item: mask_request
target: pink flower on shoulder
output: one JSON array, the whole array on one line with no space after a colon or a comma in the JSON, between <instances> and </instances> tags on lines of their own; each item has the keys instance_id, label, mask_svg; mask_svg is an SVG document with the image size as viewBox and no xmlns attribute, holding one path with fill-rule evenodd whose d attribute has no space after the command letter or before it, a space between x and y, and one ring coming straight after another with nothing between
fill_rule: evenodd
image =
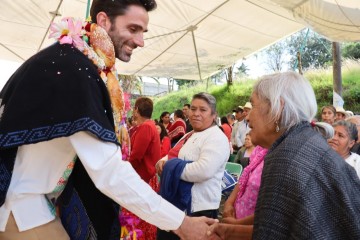
<instances>
[{"instance_id":1,"label":"pink flower on shoulder","mask_svg":"<svg viewBox=\"0 0 360 240\"><path fill-rule=\"evenodd\" d=\"M82 21L80 20L76 20L72 18L63 18L60 23L52 23L50 27L51 34L50 32L49 38L53 38L57 40L62 44L72 44L80 50L83 50L84 46L84 43L82 39L83 32Z\"/></svg>"}]
</instances>

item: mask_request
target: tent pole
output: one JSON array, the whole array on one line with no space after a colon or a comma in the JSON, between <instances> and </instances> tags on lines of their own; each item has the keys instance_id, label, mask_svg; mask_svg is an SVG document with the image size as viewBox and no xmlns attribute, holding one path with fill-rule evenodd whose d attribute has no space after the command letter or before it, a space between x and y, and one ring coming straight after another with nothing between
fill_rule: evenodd
<instances>
[{"instance_id":1,"label":"tent pole","mask_svg":"<svg viewBox=\"0 0 360 240\"><path fill-rule=\"evenodd\" d=\"M88 0L87 3L86 14L85 18L86 20L89 16L90 6L90 0Z\"/></svg>"},{"instance_id":2,"label":"tent pole","mask_svg":"<svg viewBox=\"0 0 360 240\"><path fill-rule=\"evenodd\" d=\"M206 92L208 92L208 84L210 77L208 77L206 81Z\"/></svg>"},{"instance_id":3,"label":"tent pole","mask_svg":"<svg viewBox=\"0 0 360 240\"><path fill-rule=\"evenodd\" d=\"M26 60L14 51L9 48L5 45L1 43L0 42L0 46L1 46L16 56L22 60L24 61Z\"/></svg>"},{"instance_id":4,"label":"tent pole","mask_svg":"<svg viewBox=\"0 0 360 240\"><path fill-rule=\"evenodd\" d=\"M37 51L39 52L45 40L45 38L46 38L50 28L54 20L57 16L61 16L61 14L59 14L59 9L62 4L63 0L61 0L59 3L57 8L53 14L53 16L47 29L39 46ZM50 13L52 13L51 11Z\"/></svg>"},{"instance_id":5,"label":"tent pole","mask_svg":"<svg viewBox=\"0 0 360 240\"><path fill-rule=\"evenodd\" d=\"M200 67L198 54L197 49L196 43L194 35L194 30L197 28L195 27L191 29L192 36L194 47L196 58L198 70L200 80L202 80L201 72Z\"/></svg>"},{"instance_id":6,"label":"tent pole","mask_svg":"<svg viewBox=\"0 0 360 240\"><path fill-rule=\"evenodd\" d=\"M304 50L306 42L308 38L309 32L309 28L307 28L307 31L302 43L300 48L298 52L298 55L300 55L300 58ZM295 71L296 67L300 66L297 64L299 63L298 61L298 57L297 57L294 64L293 69Z\"/></svg>"}]
</instances>

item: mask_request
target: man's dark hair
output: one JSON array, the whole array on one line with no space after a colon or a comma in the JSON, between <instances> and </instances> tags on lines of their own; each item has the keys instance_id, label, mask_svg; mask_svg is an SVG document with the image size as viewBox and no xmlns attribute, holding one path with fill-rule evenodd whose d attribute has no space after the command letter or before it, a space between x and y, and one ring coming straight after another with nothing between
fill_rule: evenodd
<instances>
[{"instance_id":1,"label":"man's dark hair","mask_svg":"<svg viewBox=\"0 0 360 240\"><path fill-rule=\"evenodd\" d=\"M142 117L150 119L152 115L153 109L153 101L149 98L145 97L141 97L137 99L134 106L137 108L138 112Z\"/></svg>"},{"instance_id":2,"label":"man's dark hair","mask_svg":"<svg viewBox=\"0 0 360 240\"><path fill-rule=\"evenodd\" d=\"M221 124L229 124L228 120L226 116L222 116L224 117L221 117L220 122L221 120Z\"/></svg>"},{"instance_id":3,"label":"man's dark hair","mask_svg":"<svg viewBox=\"0 0 360 240\"><path fill-rule=\"evenodd\" d=\"M175 116L184 120L185 118L185 117L182 110L178 109L176 111L175 109L174 116Z\"/></svg>"},{"instance_id":4,"label":"man's dark hair","mask_svg":"<svg viewBox=\"0 0 360 240\"><path fill-rule=\"evenodd\" d=\"M190 104L184 104L183 107L185 107L185 106L189 108L190 110Z\"/></svg>"},{"instance_id":5,"label":"man's dark hair","mask_svg":"<svg viewBox=\"0 0 360 240\"><path fill-rule=\"evenodd\" d=\"M96 17L99 12L105 12L110 19L110 20L113 23L114 18L120 15L124 15L126 11L130 5L135 5L139 6L144 7L147 12L154 10L157 6L156 1L154 0L93 0L93 2L91 6L90 15L92 19L92 22L96 23Z\"/></svg>"}]
</instances>

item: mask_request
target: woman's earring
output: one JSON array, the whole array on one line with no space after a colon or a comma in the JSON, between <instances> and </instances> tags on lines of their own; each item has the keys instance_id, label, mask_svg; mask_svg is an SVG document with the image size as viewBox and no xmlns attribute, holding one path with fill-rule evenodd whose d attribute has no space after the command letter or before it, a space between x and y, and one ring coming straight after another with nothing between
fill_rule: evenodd
<instances>
[{"instance_id":1,"label":"woman's earring","mask_svg":"<svg viewBox=\"0 0 360 240\"><path fill-rule=\"evenodd\" d=\"M277 134L280 130L278 123L278 121L275 121L276 126L275 130Z\"/></svg>"}]
</instances>

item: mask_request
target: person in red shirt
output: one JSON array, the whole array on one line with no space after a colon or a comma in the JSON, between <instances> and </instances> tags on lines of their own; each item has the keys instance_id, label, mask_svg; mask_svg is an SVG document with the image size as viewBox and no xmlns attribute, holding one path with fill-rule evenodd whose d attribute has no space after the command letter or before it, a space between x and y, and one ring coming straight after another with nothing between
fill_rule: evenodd
<instances>
[{"instance_id":1,"label":"person in red shirt","mask_svg":"<svg viewBox=\"0 0 360 240\"><path fill-rule=\"evenodd\" d=\"M159 122L164 125L165 128L168 132L172 124L170 121L170 113L166 111L164 112L160 115L160 119Z\"/></svg>"},{"instance_id":2,"label":"person in red shirt","mask_svg":"<svg viewBox=\"0 0 360 240\"><path fill-rule=\"evenodd\" d=\"M155 123L151 118L153 109L153 103L151 99L145 97L141 97L136 100L133 113L134 120L137 122L137 126L131 137L131 151L129 161L141 178L151 186L153 190L158 191L159 187L155 169L155 164L161 157L160 140L160 136L156 128ZM156 227L144 221L139 219L139 223L134 227L142 231L142 235L136 239L140 240L156 240ZM138 218L130 212L123 208L122 211L122 216L136 218Z\"/></svg>"},{"instance_id":3,"label":"person in red shirt","mask_svg":"<svg viewBox=\"0 0 360 240\"><path fill-rule=\"evenodd\" d=\"M174 112L174 117L175 121L173 122L171 126L168 130L168 135L171 141L171 145L173 146L185 135L186 131L186 124L184 120L184 116L182 110L179 109Z\"/></svg>"},{"instance_id":4,"label":"person in red shirt","mask_svg":"<svg viewBox=\"0 0 360 240\"><path fill-rule=\"evenodd\" d=\"M136 100L135 105L133 112L134 119L137 123L137 127L136 130L131 137L131 143L132 149L130 154L129 161L133 167L143 180L147 183L155 174L155 166L156 162L160 159L160 137L155 126L155 122L150 119L152 114L153 108L153 103L151 99L145 97L141 97Z\"/></svg>"},{"instance_id":5,"label":"person in red shirt","mask_svg":"<svg viewBox=\"0 0 360 240\"><path fill-rule=\"evenodd\" d=\"M159 123L157 123L155 124L158 132L160 136L161 152L161 158L167 155L170 149L171 149L171 145L170 138L169 138L166 130L163 124Z\"/></svg>"},{"instance_id":6,"label":"person in red shirt","mask_svg":"<svg viewBox=\"0 0 360 240\"><path fill-rule=\"evenodd\" d=\"M221 117L221 126L223 130L224 133L230 142L232 127L231 125L230 125L226 116L222 116L224 117Z\"/></svg>"}]
</instances>

